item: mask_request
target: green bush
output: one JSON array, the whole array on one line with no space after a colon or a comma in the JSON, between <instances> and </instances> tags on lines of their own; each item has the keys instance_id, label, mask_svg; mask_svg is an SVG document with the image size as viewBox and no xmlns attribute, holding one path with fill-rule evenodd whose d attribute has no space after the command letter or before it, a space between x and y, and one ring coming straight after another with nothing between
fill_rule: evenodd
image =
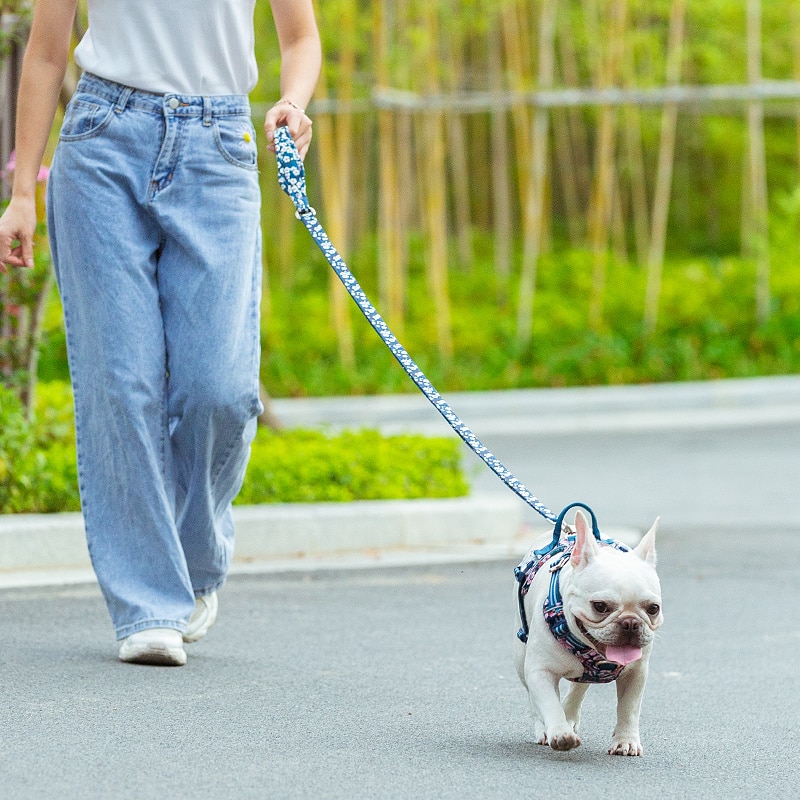
<instances>
[{"instance_id":1,"label":"green bush","mask_svg":"<svg viewBox=\"0 0 800 800\"><path fill-rule=\"evenodd\" d=\"M350 431L329 435L319 431L301 430L275 432L264 429L260 431L254 443L245 483L236 503L244 504L291 502L339 501L464 496L469 490L460 466L460 443L456 440L407 435L385 437L373 430Z\"/></svg>"},{"instance_id":2,"label":"green bush","mask_svg":"<svg viewBox=\"0 0 800 800\"><path fill-rule=\"evenodd\" d=\"M26 469L33 445L33 435L18 397L14 392L0 385L0 509L11 508L21 492L18 477L22 469Z\"/></svg>"},{"instance_id":3,"label":"green bush","mask_svg":"<svg viewBox=\"0 0 800 800\"><path fill-rule=\"evenodd\" d=\"M329 435L318 431L290 430L277 433L262 428L254 441L250 463L239 503L274 503L461 496L469 491L461 467L458 440L412 436L383 436L375 431L346 432ZM76 511L80 509L72 416L72 397L68 384L56 382L38 386L35 422L29 422L15 393L0 387L0 513Z\"/></svg>"},{"instance_id":4,"label":"green bush","mask_svg":"<svg viewBox=\"0 0 800 800\"><path fill-rule=\"evenodd\" d=\"M78 511L80 506L71 417L71 395L67 386L61 384L50 386L43 384L37 396L36 423L29 422L15 393L0 385L0 513Z\"/></svg>"}]
</instances>

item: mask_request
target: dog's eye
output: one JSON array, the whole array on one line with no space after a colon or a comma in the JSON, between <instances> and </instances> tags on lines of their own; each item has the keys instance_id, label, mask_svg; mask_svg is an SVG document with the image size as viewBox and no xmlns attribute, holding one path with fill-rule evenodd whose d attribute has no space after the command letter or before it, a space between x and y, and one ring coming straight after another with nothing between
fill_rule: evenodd
<instances>
[{"instance_id":1,"label":"dog's eye","mask_svg":"<svg viewBox=\"0 0 800 800\"><path fill-rule=\"evenodd\" d=\"M654 617L658 615L660 611L660 607L659 604L653 603L648 606L647 611L649 615Z\"/></svg>"},{"instance_id":2,"label":"dog's eye","mask_svg":"<svg viewBox=\"0 0 800 800\"><path fill-rule=\"evenodd\" d=\"M609 609L607 603L600 601L593 601L592 606L594 611L599 614L603 614L607 613Z\"/></svg>"}]
</instances>

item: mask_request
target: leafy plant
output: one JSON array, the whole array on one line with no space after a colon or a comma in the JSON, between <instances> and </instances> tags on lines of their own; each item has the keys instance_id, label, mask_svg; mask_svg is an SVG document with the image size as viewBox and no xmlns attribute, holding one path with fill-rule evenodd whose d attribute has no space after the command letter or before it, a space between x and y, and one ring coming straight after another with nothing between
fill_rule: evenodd
<instances>
[{"instance_id":1,"label":"leafy plant","mask_svg":"<svg viewBox=\"0 0 800 800\"><path fill-rule=\"evenodd\" d=\"M32 16L32 4L26 0L1 0L0 5L0 11L4 18L4 24L0 31L0 59L7 57L15 44L21 44L26 40Z\"/></svg>"},{"instance_id":2,"label":"leafy plant","mask_svg":"<svg viewBox=\"0 0 800 800\"><path fill-rule=\"evenodd\" d=\"M386 437L374 430L346 431L335 435L313 430L300 430L275 432L262 429L254 442L246 479L236 503L307 502L450 497L467 495L468 485L461 471L459 444L456 440L407 435Z\"/></svg>"},{"instance_id":3,"label":"leafy plant","mask_svg":"<svg viewBox=\"0 0 800 800\"><path fill-rule=\"evenodd\" d=\"M43 425L35 426L30 422L18 397L13 391L0 386L0 513L72 511L79 510L80 505L74 447L72 440L72 424L65 425L65 415L70 413L71 401L68 389L62 384L42 393L41 403L58 402L54 408L48 407L43 419L54 421L60 417L61 422L49 428Z\"/></svg>"},{"instance_id":4,"label":"leafy plant","mask_svg":"<svg viewBox=\"0 0 800 800\"><path fill-rule=\"evenodd\" d=\"M459 446L457 440L411 436L383 436L375 431L346 431L336 435L310 430L288 430L277 433L262 428L257 435L239 503L307 502L463 496L469 488L461 469ZM72 418L72 397L68 383L40 383L34 423L30 423L16 394L0 386L0 513L78 511L80 507Z\"/></svg>"},{"instance_id":5,"label":"leafy plant","mask_svg":"<svg viewBox=\"0 0 800 800\"><path fill-rule=\"evenodd\" d=\"M34 439L19 398L10 390L0 385L0 510L10 508L19 494L19 475L22 465L28 462Z\"/></svg>"}]
</instances>

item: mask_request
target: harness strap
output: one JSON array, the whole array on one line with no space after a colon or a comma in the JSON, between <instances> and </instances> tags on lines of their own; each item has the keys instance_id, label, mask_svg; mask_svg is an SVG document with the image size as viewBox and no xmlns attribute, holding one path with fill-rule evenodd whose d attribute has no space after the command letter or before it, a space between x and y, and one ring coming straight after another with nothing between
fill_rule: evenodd
<instances>
[{"instance_id":1,"label":"harness strap","mask_svg":"<svg viewBox=\"0 0 800 800\"><path fill-rule=\"evenodd\" d=\"M287 126L275 130L274 141L277 159L279 184L295 205L297 218L301 220L354 301L377 333L415 384L467 445L505 484L538 513L551 522L556 522L558 517L515 477L487 448L456 414L440 395L400 343L365 294L317 220L315 209L311 207L307 196L304 167Z\"/></svg>"},{"instance_id":2,"label":"harness strap","mask_svg":"<svg viewBox=\"0 0 800 800\"><path fill-rule=\"evenodd\" d=\"M544 617L553 636L569 651L579 659L584 670L582 676L571 680L582 683L607 683L616 680L625 666L607 660L595 649L583 643L573 635L568 625L563 606L563 601L560 589L560 566L552 571L548 595L544 605Z\"/></svg>"},{"instance_id":3,"label":"harness strap","mask_svg":"<svg viewBox=\"0 0 800 800\"><path fill-rule=\"evenodd\" d=\"M546 566L551 575L548 592L542 607L543 617L553 637L580 661L583 668L583 674L572 681L590 683L604 683L616 680L622 672L623 666L607 660L599 652L576 637L569 627L564 609L560 585L561 569L570 561L576 538L570 533L558 542L540 550L534 550L515 569L515 576L518 582L517 594L520 617L522 626L516 634L523 643L528 641L529 627L524 605L524 599L538 571ZM612 539L600 539L598 531L598 542L627 553L628 547Z\"/></svg>"},{"instance_id":4,"label":"harness strap","mask_svg":"<svg viewBox=\"0 0 800 800\"><path fill-rule=\"evenodd\" d=\"M524 597L539 567L558 553L566 550L567 545L561 540L566 512L575 507L579 507L588 511L591 517L593 534L598 542L604 541L601 537L596 517L592 509L586 504L579 502L575 502L566 506L556 518L552 540L546 547L532 551L524 561L515 568L514 574L519 584L518 589L518 604L521 623L517 636L523 643L527 643L529 627L524 606ZM557 567L559 570L563 563L559 562ZM605 542L611 544L613 540L605 540ZM551 570L556 568L551 565Z\"/></svg>"}]
</instances>

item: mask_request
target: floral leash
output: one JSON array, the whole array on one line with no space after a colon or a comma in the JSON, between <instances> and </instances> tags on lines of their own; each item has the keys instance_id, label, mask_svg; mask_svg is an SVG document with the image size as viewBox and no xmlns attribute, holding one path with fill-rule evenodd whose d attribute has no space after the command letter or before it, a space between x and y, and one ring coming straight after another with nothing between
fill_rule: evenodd
<instances>
[{"instance_id":1,"label":"floral leash","mask_svg":"<svg viewBox=\"0 0 800 800\"><path fill-rule=\"evenodd\" d=\"M594 536L598 541L602 541L595 516L589 507L581 503L573 503L557 515L539 500L499 461L458 416L441 396L395 336L368 298L323 229L307 196L304 166L287 126L275 130L274 142L276 151L279 184L294 204L296 217L302 222L359 309L414 383L471 450L515 493L539 514L555 525L553 539L547 547L535 552L537 559L557 547L560 539L564 517L567 510L575 506L580 506L590 511ZM514 570L521 589L530 557ZM523 627L527 629L527 624L523 615Z\"/></svg>"}]
</instances>

